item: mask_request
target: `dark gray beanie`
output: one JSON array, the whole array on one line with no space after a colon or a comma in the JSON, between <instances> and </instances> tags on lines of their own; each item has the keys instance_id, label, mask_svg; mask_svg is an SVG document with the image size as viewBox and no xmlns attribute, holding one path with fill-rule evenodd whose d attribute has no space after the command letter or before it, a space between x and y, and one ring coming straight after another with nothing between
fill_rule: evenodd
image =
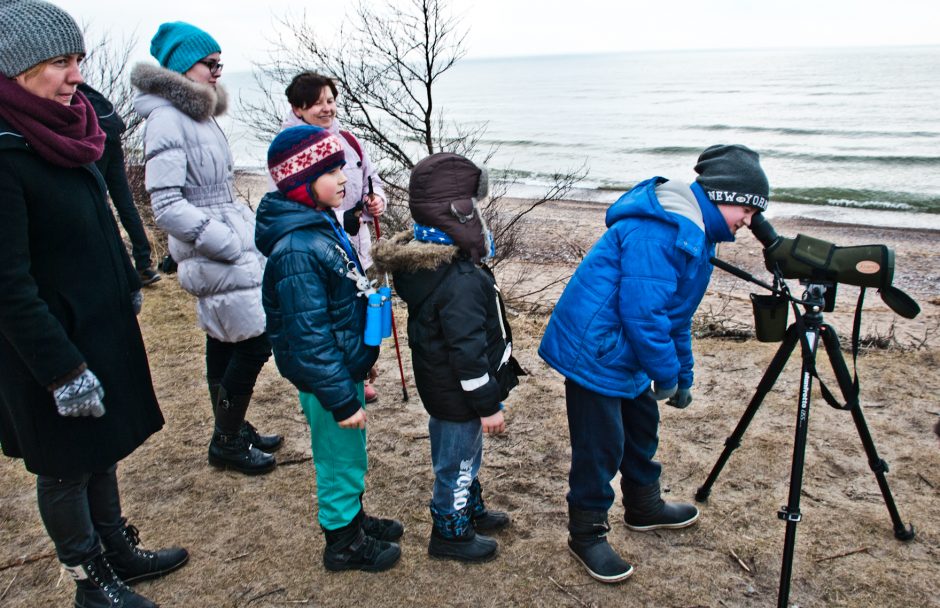
<instances>
[{"instance_id":1,"label":"dark gray beanie","mask_svg":"<svg viewBox=\"0 0 940 608\"><path fill-rule=\"evenodd\" d=\"M699 176L696 180L713 203L749 206L762 211L766 211L769 201L769 182L759 163L759 154L742 145L712 145L702 152L695 167Z\"/></svg>"},{"instance_id":2,"label":"dark gray beanie","mask_svg":"<svg viewBox=\"0 0 940 608\"><path fill-rule=\"evenodd\" d=\"M13 77L44 61L57 56L78 53L85 54L85 47L81 29L70 15L59 7L41 0L0 0L0 72L7 77Z\"/></svg>"}]
</instances>

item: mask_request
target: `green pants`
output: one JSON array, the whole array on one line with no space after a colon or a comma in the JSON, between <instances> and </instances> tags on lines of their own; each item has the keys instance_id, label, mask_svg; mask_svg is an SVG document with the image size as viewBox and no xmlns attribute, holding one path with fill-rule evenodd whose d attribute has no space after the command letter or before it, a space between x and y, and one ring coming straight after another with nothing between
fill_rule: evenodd
<instances>
[{"instance_id":1,"label":"green pants","mask_svg":"<svg viewBox=\"0 0 940 608\"><path fill-rule=\"evenodd\" d=\"M365 477L368 467L366 429L342 429L329 411L324 408L312 393L299 392L300 404L310 426L312 450L316 473L319 524L325 529L334 530L349 524L361 509L360 498L365 488ZM357 389L359 400L364 408L364 384L359 382Z\"/></svg>"}]
</instances>

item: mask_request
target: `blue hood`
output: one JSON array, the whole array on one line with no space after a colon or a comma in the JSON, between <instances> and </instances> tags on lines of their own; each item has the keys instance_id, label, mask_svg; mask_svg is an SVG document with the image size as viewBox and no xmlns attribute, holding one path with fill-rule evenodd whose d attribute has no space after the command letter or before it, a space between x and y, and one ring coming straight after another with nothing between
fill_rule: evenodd
<instances>
[{"instance_id":1,"label":"blue hood","mask_svg":"<svg viewBox=\"0 0 940 608\"><path fill-rule=\"evenodd\" d=\"M609 228L619 221L628 218L652 218L672 224L676 224L676 219L664 210L655 196L655 187L669 180L657 176L641 182L622 196L607 209L605 220L606 226Z\"/></svg>"},{"instance_id":2,"label":"blue hood","mask_svg":"<svg viewBox=\"0 0 940 608\"><path fill-rule=\"evenodd\" d=\"M325 212L319 211L290 200L277 190L266 194L262 199L256 214L255 243L260 252L266 257L270 257L276 243L285 235L300 228L313 227L322 230L332 232L327 214L332 212Z\"/></svg>"}]
</instances>

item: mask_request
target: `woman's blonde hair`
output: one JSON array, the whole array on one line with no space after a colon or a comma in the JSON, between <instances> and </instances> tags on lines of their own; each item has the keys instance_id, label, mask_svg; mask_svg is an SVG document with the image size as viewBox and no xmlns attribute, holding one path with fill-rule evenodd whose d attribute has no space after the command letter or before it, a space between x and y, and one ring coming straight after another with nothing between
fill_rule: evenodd
<instances>
[{"instance_id":1,"label":"woman's blonde hair","mask_svg":"<svg viewBox=\"0 0 940 608\"><path fill-rule=\"evenodd\" d=\"M33 78L39 74L53 59L49 59L36 64L29 68L19 75L22 76L27 80Z\"/></svg>"},{"instance_id":2,"label":"woman's blonde hair","mask_svg":"<svg viewBox=\"0 0 940 608\"><path fill-rule=\"evenodd\" d=\"M55 56L40 62L29 68L17 76L22 76L27 80L37 76L45 67L61 57L71 57L73 54L67 54L63 55L57 55ZM79 53L79 63L85 58L85 53Z\"/></svg>"}]
</instances>

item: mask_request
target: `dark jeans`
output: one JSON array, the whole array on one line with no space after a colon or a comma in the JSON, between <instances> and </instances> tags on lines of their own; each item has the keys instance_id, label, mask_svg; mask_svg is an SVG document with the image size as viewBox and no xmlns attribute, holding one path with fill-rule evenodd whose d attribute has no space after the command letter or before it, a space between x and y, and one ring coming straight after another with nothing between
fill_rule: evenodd
<instances>
[{"instance_id":1,"label":"dark jeans","mask_svg":"<svg viewBox=\"0 0 940 608\"><path fill-rule=\"evenodd\" d=\"M432 463L435 475L432 498L432 504L441 515L447 515L457 512L469 504L470 493L469 488L479 471L482 461L483 442L481 421L477 419L464 422L455 422L438 419L432 416L429 420L429 429Z\"/></svg>"},{"instance_id":2,"label":"dark jeans","mask_svg":"<svg viewBox=\"0 0 940 608\"><path fill-rule=\"evenodd\" d=\"M119 141L107 140L102 157L97 161L96 165L104 179L113 204L118 214L121 223L130 238L132 246L132 256L134 260L136 269L140 271L152 267L151 248L130 188L125 169L125 161L122 147Z\"/></svg>"},{"instance_id":3,"label":"dark jeans","mask_svg":"<svg viewBox=\"0 0 940 608\"><path fill-rule=\"evenodd\" d=\"M661 465L653 459L658 446L659 411L657 402L645 392L632 400L609 397L591 391L568 379L565 383L567 412L572 453L567 500L570 506L589 511L608 511L614 501L615 493L610 484L618 470L627 481L639 487L657 482L661 473Z\"/></svg>"},{"instance_id":4,"label":"dark jeans","mask_svg":"<svg viewBox=\"0 0 940 608\"><path fill-rule=\"evenodd\" d=\"M76 566L92 558L101 551L100 538L108 536L123 525L115 465L102 472L85 474L78 477L61 479L41 475L37 476L37 495L39 512L47 532L54 544L59 561L68 566Z\"/></svg>"},{"instance_id":5,"label":"dark jeans","mask_svg":"<svg viewBox=\"0 0 940 608\"><path fill-rule=\"evenodd\" d=\"M264 333L256 337L233 343L219 341L207 335L206 348L206 375L208 384L220 384L229 395L248 395L252 394L258 376L264 364L270 357L272 351L268 335Z\"/></svg>"}]
</instances>

